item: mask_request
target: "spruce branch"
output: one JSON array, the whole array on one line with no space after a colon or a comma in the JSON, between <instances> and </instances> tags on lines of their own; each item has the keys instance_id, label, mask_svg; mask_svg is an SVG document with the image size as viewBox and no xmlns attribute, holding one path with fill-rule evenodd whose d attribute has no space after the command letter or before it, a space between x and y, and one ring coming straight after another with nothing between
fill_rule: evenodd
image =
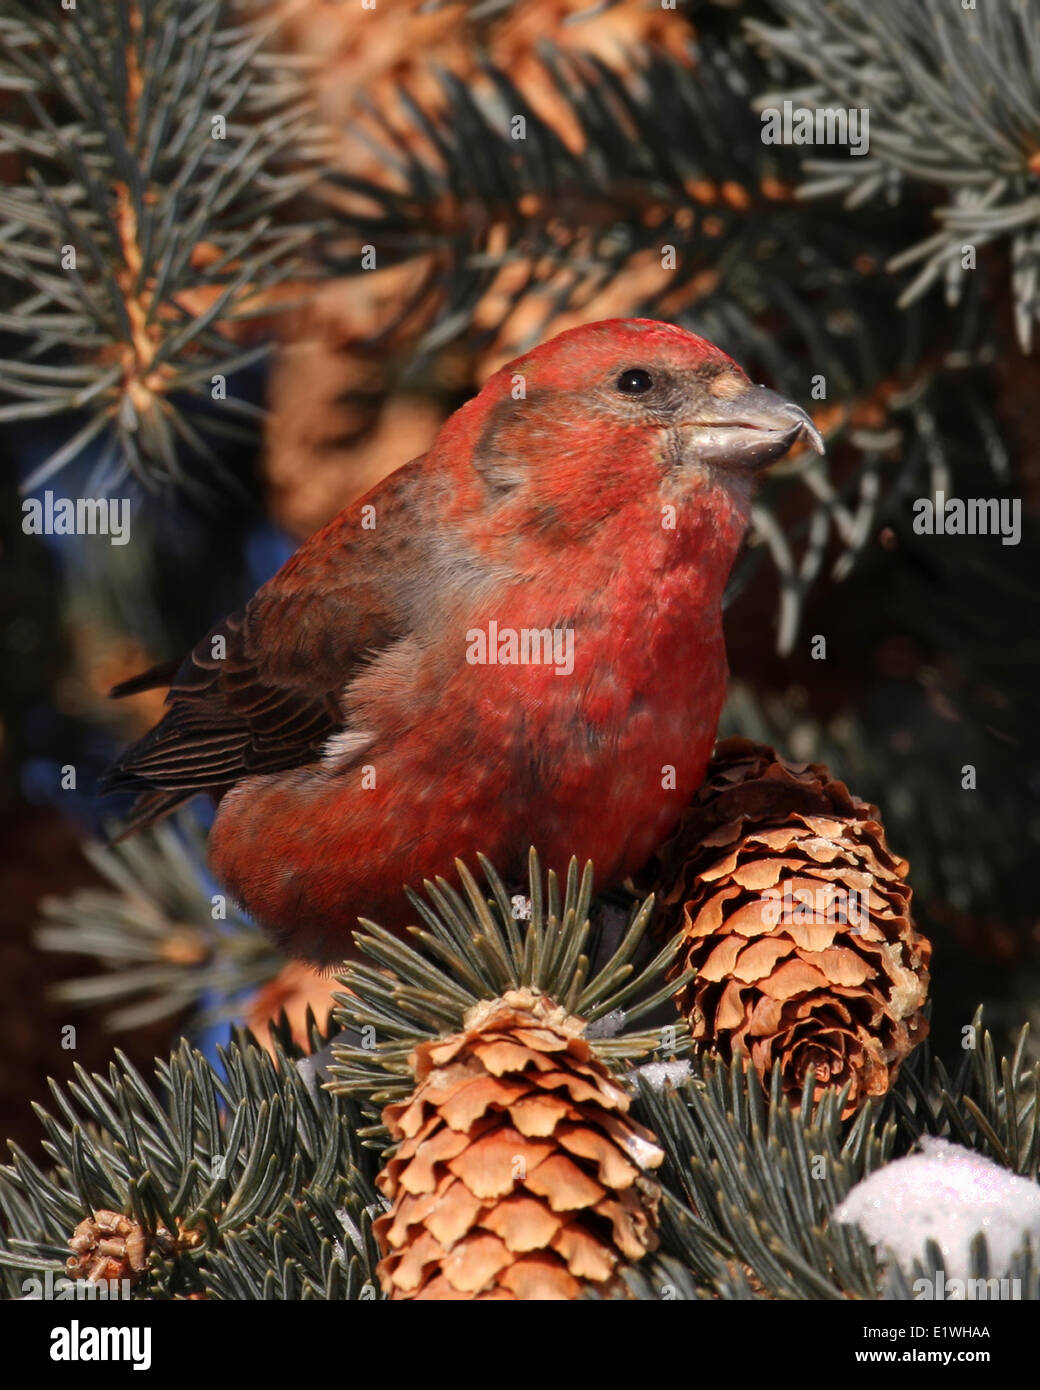
<instances>
[{"instance_id":1,"label":"spruce branch","mask_svg":"<svg viewBox=\"0 0 1040 1390\"><path fill-rule=\"evenodd\" d=\"M222 1018L235 1017L242 992L271 981L284 962L261 932L220 895L218 911L213 897L205 891L205 840L195 821L184 815L111 848L88 842L82 852L112 886L112 890L82 889L64 898L46 897L41 902L42 923L35 942L45 950L86 955L104 967L104 973L62 982L54 988L54 997L77 1006L105 1009L104 1025L113 1031L136 1028L162 1018L190 1015L190 1027L197 1031ZM202 1001L215 995L224 1003L202 1009Z\"/></svg>"},{"instance_id":2,"label":"spruce branch","mask_svg":"<svg viewBox=\"0 0 1040 1390\"><path fill-rule=\"evenodd\" d=\"M572 865L564 890L551 876L530 896L534 943L524 952L525 923L506 924L511 901L492 872L485 892L472 880L428 907L427 949L436 941L452 964L450 974L371 928L357 935L383 969L352 968L346 980L366 998L342 998L343 1021L355 1029L382 1013L385 1039L372 1051L314 1034L309 1058L281 1030L271 1056L244 1035L222 1054L219 1071L183 1043L149 1084L120 1056L104 1078L81 1071L69 1086L54 1086L54 1112L39 1110L50 1168L46 1172L19 1151L0 1175L0 1277L15 1297L34 1279L92 1255L91 1230L123 1232L127 1248L137 1239L134 1297L366 1299L378 1297L372 1218L382 1212L365 1139L384 1147L366 1123L369 1103L403 1094L397 1048L406 1029L421 1038L445 1027L432 985L448 983L458 964L468 962L477 991L486 997L526 969L558 989L574 981L580 953L566 965L566 943L585 938L576 910L589 893ZM813 1299L911 1297L914 1278L934 1278L943 1265L937 1250L924 1250L911 1269L888 1268L858 1229L831 1222L831 1214L855 1184L929 1135L943 1136L1035 1181L1040 1161L1040 1064L1030 1060L1025 1030L1008 1056L1000 1056L978 1013L957 1066L946 1069L924 1044L904 1067L893 1090L843 1122L843 1094L831 1086L815 1097L811 1074L799 1098L783 1095L778 1071L764 1084L740 1060L693 1059L679 1085L637 1069L636 1112L664 1153L658 1253L621 1276L636 1298ZM590 987L597 1008L613 1002L636 944L638 916ZM594 1038L589 1043L615 1065L644 1056L655 1035ZM1040 1297L1040 1264L1025 1245L1013 1257L1010 1275L1021 1280L1024 1298ZM992 1273L984 1240L971 1253L971 1278ZM463 1008L465 987L446 1010Z\"/></svg>"},{"instance_id":3,"label":"spruce branch","mask_svg":"<svg viewBox=\"0 0 1040 1390\"><path fill-rule=\"evenodd\" d=\"M437 296L437 315L418 350L429 353L470 330L478 304L480 332L486 339L523 300L534 309L517 350L540 341L555 315L583 307L621 275L674 248L675 270L647 279L675 289L695 280L745 219L768 216L787 195L783 172L795 169L789 155L778 158L762 146L747 108L751 90L737 60L719 45L703 47L689 63L644 46L632 49L630 69L623 77L592 56L564 52L545 44L541 53L548 88L582 138L577 146L559 132L564 123L541 116L507 72L485 62L481 84L467 85L442 72L440 100L429 110L402 91L411 118L409 126L394 125L378 110L369 110L381 155L393 170L393 181L378 182L341 172L327 180L349 213L343 238L331 237L325 248L329 270L348 273L356 269L360 244L373 241L393 260L433 253L442 272L425 290Z\"/></svg>"},{"instance_id":4,"label":"spruce branch","mask_svg":"<svg viewBox=\"0 0 1040 1390\"><path fill-rule=\"evenodd\" d=\"M230 483L211 440L254 438L256 408L227 389L227 379L259 359L266 349L249 330L249 319L272 310L273 293L304 274L303 254L316 225L293 214L293 204L315 180L317 167L311 108L291 67L259 52L272 27L268 15L242 22L229 0L136 0L66 12L16 1L0 29L0 89L12 96L12 117L0 129L0 149L24 168L24 180L0 200L2 328L14 338L14 355L0 364L9 403L0 407L0 421L59 416L67 421L66 439L32 471L25 490L42 487L92 444L100 453L94 481L108 489L130 473L153 491L172 485L205 494Z\"/></svg>"},{"instance_id":5,"label":"spruce branch","mask_svg":"<svg viewBox=\"0 0 1040 1390\"><path fill-rule=\"evenodd\" d=\"M332 1180L325 1189L310 1188L288 1212L276 1219L258 1220L242 1231L227 1234L221 1248L211 1252L206 1269L206 1297L221 1300L292 1300L357 1301L380 1298L372 1273L380 1256L372 1231L373 1213L382 1209L377 1196L365 1207L356 1182L340 1178Z\"/></svg>"},{"instance_id":6,"label":"spruce branch","mask_svg":"<svg viewBox=\"0 0 1040 1390\"><path fill-rule=\"evenodd\" d=\"M914 363L922 347L890 305L883 265L915 223L912 213L860 215L854 227L843 213L818 212L807 237L805 209L794 200L799 164L793 149L764 143L751 98L767 72L743 42L709 36L681 58L646 45L631 47L623 74L591 57L542 46L544 78L556 116L542 116L506 71L485 62L479 83L465 84L442 72L439 97L423 105L403 90L407 122L369 108L373 139L390 173L382 181L337 171L326 181L344 226L322 246L330 272L355 273L362 243L374 243L392 261L430 255L437 269L419 288L437 311L418 352L432 352L470 332L486 343L524 305L523 331L508 342L520 352L541 341L559 316L589 306L610 285L620 311L698 320L780 388L789 372L805 387L804 357L829 368L832 401Z\"/></svg>"},{"instance_id":7,"label":"spruce branch","mask_svg":"<svg viewBox=\"0 0 1040 1390\"><path fill-rule=\"evenodd\" d=\"M903 291L901 302L908 305L939 283L951 305L960 302L967 277L966 248L979 249L1002 241L1010 245L1011 287L1018 338L1024 351L1029 351L1040 310L1040 109L1037 102L1037 69L1040 58L1040 32L1034 7L1026 0L968 8L931 0L909 7L897 0L865 6L854 0L774 0L785 26L748 19L746 29L764 48L809 74L810 86L763 94L757 104L776 108L785 99L809 108L865 109L870 113L869 153L864 156L805 160L807 198L840 192L851 209L883 195L891 199L915 187L944 199L933 213L939 228L889 260L893 273L914 267L917 273Z\"/></svg>"},{"instance_id":8,"label":"spruce branch","mask_svg":"<svg viewBox=\"0 0 1040 1390\"><path fill-rule=\"evenodd\" d=\"M1038 1065L1028 1061L1024 1029L1010 1057L1000 1057L977 1012L972 1027L975 1047L966 1049L952 1078L925 1043L912 1057L892 1092L843 1124L841 1094L833 1086L814 1102L811 1075L799 1100L784 1098L775 1069L769 1091L739 1059L727 1064L706 1057L692 1062L689 1078L679 1086L640 1086L639 1117L652 1129L668 1158L658 1175L667 1190L662 1207L662 1251L653 1261L623 1275L631 1291L639 1298L775 1298L807 1300L912 1298L914 1278L934 1279L943 1261L925 1249L910 1271L887 1267L856 1227L829 1222L830 1215L853 1186L887 1162L912 1150L925 1133L945 1137L1030 1178L1036 1175ZM1024 1299L1040 1298L1040 1263L1026 1245L1012 1259ZM971 1256L971 1278L993 1273L984 1240L978 1240Z\"/></svg>"},{"instance_id":9,"label":"spruce branch","mask_svg":"<svg viewBox=\"0 0 1040 1390\"><path fill-rule=\"evenodd\" d=\"M376 963L348 962L340 978L347 992L339 996L336 1016L348 1038L336 1040L331 1074L333 1088L372 1106L407 1096L413 1084L409 1058L416 1045L458 1030L475 1006L521 989L545 998L589 1024L623 1009L624 1031L590 1039L594 1052L614 1066L662 1046L661 1029L634 1031L630 1025L649 1014L674 992L674 984L662 985L663 974L678 950L678 940L668 942L650 963L639 969L632 963L651 919L652 898L637 907L619 943L602 966L594 969L591 864L579 875L577 861L572 858L563 887L551 869L544 879L537 854L532 849L529 864L529 919L519 923L505 885L488 861L479 857L488 889L482 889L463 862L455 863L464 890L462 895L444 879L425 883L426 898L408 893L425 926L410 928L415 947L366 920L354 938L359 952ZM685 1028L677 1023L668 1029L668 1051L681 1048Z\"/></svg>"},{"instance_id":10,"label":"spruce branch","mask_svg":"<svg viewBox=\"0 0 1040 1390\"><path fill-rule=\"evenodd\" d=\"M247 1033L221 1052L218 1068L185 1044L158 1066L151 1086L119 1052L105 1077L76 1070L76 1080L63 1087L53 1083L54 1113L36 1108L47 1137L44 1146L51 1167L45 1171L13 1145L13 1162L0 1171L0 1208L5 1216L0 1238L0 1274L11 1297L20 1293L25 1271L60 1273L69 1254L69 1241L81 1222L121 1212L140 1228L151 1251L147 1271L134 1287L135 1297L169 1297L206 1290L209 1258L222 1254L214 1288L252 1287L258 1255L284 1225L283 1247L290 1253L308 1242L300 1211L316 1212L322 1234L308 1245L327 1282L346 1289L360 1288L354 1256L346 1253L342 1238L377 1200L356 1136L357 1114L349 1102L315 1086L297 1064L306 1054L280 1031L272 1055L260 1050ZM328 1267L330 1204L357 1219L339 1226L343 1285ZM319 1048L324 1040L316 1032L311 1043Z\"/></svg>"}]
</instances>

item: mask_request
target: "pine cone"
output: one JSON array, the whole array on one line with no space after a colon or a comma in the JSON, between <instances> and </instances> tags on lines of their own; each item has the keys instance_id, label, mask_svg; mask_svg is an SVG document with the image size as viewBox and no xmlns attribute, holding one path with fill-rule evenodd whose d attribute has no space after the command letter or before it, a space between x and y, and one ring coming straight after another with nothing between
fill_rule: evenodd
<instances>
[{"instance_id":1,"label":"pine cone","mask_svg":"<svg viewBox=\"0 0 1040 1390\"><path fill-rule=\"evenodd\" d=\"M888 849L877 809L857 799L821 765L789 763L765 745L733 737L719 744L702 786L654 865L663 931L682 931L688 942L672 974L694 967L698 975L676 998L695 1040L723 1055L748 1054L760 1075L779 1065L786 1091L799 1092L808 1068L815 1068L817 1094L826 1086L851 1083L846 1115L869 1097L886 1093L906 1055L928 1032L921 1010L927 993L930 943L914 929L909 913L911 890L905 881L908 865Z\"/></svg>"},{"instance_id":2,"label":"pine cone","mask_svg":"<svg viewBox=\"0 0 1040 1390\"><path fill-rule=\"evenodd\" d=\"M73 1253L66 1262L66 1272L70 1278L102 1282L129 1280L131 1285L139 1283L147 1275L149 1251L153 1248L161 1248L167 1254L175 1248L177 1242L164 1228L151 1235L136 1221L122 1213L99 1209L78 1224L68 1244Z\"/></svg>"},{"instance_id":3,"label":"pine cone","mask_svg":"<svg viewBox=\"0 0 1040 1390\"><path fill-rule=\"evenodd\" d=\"M592 1052L581 1021L525 988L474 1007L466 1017L463 1032L417 1046L411 1058L417 1087L406 1101L386 1106L382 1117L399 1147L376 1182L393 1207L375 1223L375 1234L387 1254L378 1267L382 1287L390 1297L438 1300L491 1299L574 1299L588 1283L605 1292L616 1287L617 1267L656 1248L655 1220L658 1190L643 1174L664 1159L649 1133L626 1116L631 1099Z\"/></svg>"}]
</instances>

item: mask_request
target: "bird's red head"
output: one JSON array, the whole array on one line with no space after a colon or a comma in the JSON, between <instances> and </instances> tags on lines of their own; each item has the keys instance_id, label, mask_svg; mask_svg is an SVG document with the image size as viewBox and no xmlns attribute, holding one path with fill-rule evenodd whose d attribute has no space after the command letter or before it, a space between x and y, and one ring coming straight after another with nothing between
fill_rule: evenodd
<instances>
[{"instance_id":1,"label":"bird's red head","mask_svg":"<svg viewBox=\"0 0 1040 1390\"><path fill-rule=\"evenodd\" d=\"M458 413L440 439L456 459L465 459L469 477L458 479L473 501L497 513L504 524L528 526L542 517L550 528L588 527L632 501L680 501L699 488L724 489L746 500L753 472L784 454L802 436L822 451L820 437L806 412L766 388L753 385L737 363L708 341L671 324L641 319L616 319L574 328L507 364L490 378L478 396Z\"/></svg>"}]
</instances>

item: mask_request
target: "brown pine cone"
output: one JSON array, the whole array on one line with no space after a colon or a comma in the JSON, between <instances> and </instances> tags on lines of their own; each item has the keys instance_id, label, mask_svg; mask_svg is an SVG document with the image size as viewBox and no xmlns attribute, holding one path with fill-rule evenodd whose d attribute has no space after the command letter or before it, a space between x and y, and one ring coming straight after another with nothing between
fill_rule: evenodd
<instances>
[{"instance_id":1,"label":"brown pine cone","mask_svg":"<svg viewBox=\"0 0 1040 1390\"><path fill-rule=\"evenodd\" d=\"M73 1253L66 1262L66 1272L71 1279L86 1279L96 1283L127 1280L132 1285L140 1283L148 1272L148 1253L155 1247L168 1254L178 1243L164 1228L151 1234L130 1217L118 1212L100 1209L78 1224L68 1244Z\"/></svg>"},{"instance_id":2,"label":"brown pine cone","mask_svg":"<svg viewBox=\"0 0 1040 1390\"><path fill-rule=\"evenodd\" d=\"M585 1023L529 990L515 990L470 1010L463 1032L418 1046L411 1058L417 1086L408 1100L385 1107L383 1119L399 1146L376 1182L393 1207L374 1224L385 1257L378 1266L382 1288L393 1299L574 1299L589 1284L604 1292L617 1287L616 1270L656 1247L655 1222L658 1188L643 1175L664 1159L651 1134L626 1116L631 1100L583 1038Z\"/></svg>"},{"instance_id":3,"label":"brown pine cone","mask_svg":"<svg viewBox=\"0 0 1040 1390\"><path fill-rule=\"evenodd\" d=\"M676 997L696 1042L725 1056L748 1055L762 1077L775 1064L789 1093L799 1092L808 1068L815 1069L817 1095L824 1086L851 1083L846 1115L869 1097L886 1093L907 1053L928 1033L922 1009L926 997L931 946L912 926L906 861L890 853L876 809L855 797L821 765L786 762L767 746L733 737L719 744L705 780L672 839L660 849L647 884L659 895L661 930L684 933L688 943L674 972L694 967L698 974Z\"/></svg>"}]
</instances>

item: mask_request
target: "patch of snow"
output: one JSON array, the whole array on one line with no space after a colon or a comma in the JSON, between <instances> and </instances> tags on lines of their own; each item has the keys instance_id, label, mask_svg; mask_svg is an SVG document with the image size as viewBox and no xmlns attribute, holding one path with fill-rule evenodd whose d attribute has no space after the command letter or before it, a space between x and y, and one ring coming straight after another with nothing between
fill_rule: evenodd
<instances>
[{"instance_id":1,"label":"patch of snow","mask_svg":"<svg viewBox=\"0 0 1040 1390\"><path fill-rule=\"evenodd\" d=\"M871 1243L910 1274L914 1258L924 1263L926 1241L931 1239L941 1248L948 1279L970 1279L970 1245L980 1231L986 1238L992 1277L1007 1273L1013 1255L1030 1235L1034 1249L1040 1249L1040 1184L1009 1172L995 1162L961 1146L937 1138L924 1137L919 1152L889 1163L856 1185L833 1211L832 1221L858 1225Z\"/></svg>"}]
</instances>

